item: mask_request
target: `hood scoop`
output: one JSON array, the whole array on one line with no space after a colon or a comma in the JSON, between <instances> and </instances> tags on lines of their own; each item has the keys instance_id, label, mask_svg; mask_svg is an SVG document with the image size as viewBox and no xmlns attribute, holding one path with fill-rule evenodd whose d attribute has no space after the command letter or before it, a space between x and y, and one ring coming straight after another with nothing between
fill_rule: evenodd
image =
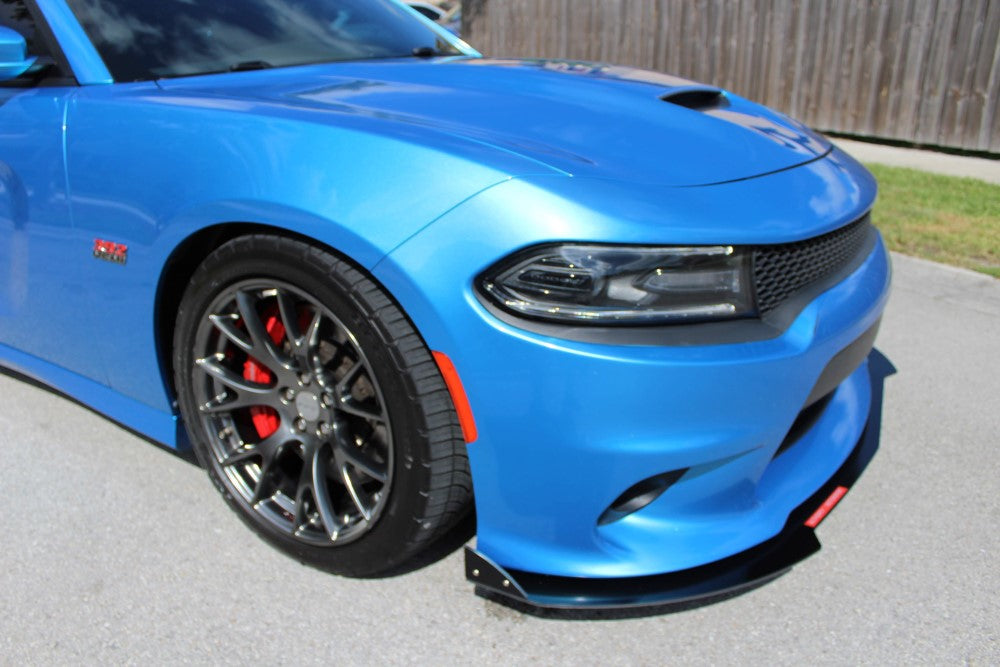
<instances>
[{"instance_id":1,"label":"hood scoop","mask_svg":"<svg viewBox=\"0 0 1000 667\"><path fill-rule=\"evenodd\" d=\"M677 89L661 96L660 99L666 102L689 109L697 111L707 111L722 108L729 105L725 95L720 89L700 86L691 86Z\"/></svg>"}]
</instances>

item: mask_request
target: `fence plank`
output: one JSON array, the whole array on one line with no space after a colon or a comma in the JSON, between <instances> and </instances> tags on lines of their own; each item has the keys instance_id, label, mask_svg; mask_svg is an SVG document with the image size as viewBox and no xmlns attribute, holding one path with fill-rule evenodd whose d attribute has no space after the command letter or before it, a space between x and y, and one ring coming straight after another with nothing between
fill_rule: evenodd
<instances>
[{"instance_id":1,"label":"fence plank","mask_svg":"<svg viewBox=\"0 0 1000 667\"><path fill-rule=\"evenodd\" d=\"M782 110L822 130L1000 154L1000 0L465 0L465 37L488 55L596 60L645 67L712 83Z\"/></svg>"}]
</instances>

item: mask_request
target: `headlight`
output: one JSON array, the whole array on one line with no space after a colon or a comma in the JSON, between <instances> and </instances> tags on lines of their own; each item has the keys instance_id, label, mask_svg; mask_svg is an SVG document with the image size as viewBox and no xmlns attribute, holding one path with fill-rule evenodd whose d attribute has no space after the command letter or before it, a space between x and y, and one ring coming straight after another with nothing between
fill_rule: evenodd
<instances>
[{"instance_id":1,"label":"headlight","mask_svg":"<svg viewBox=\"0 0 1000 667\"><path fill-rule=\"evenodd\" d=\"M519 315L564 323L604 325L645 325L740 318L755 315L749 254L730 246L692 247L653 247L578 245L567 244L532 248L500 262L479 277L478 284L481 291L500 307Z\"/></svg>"}]
</instances>

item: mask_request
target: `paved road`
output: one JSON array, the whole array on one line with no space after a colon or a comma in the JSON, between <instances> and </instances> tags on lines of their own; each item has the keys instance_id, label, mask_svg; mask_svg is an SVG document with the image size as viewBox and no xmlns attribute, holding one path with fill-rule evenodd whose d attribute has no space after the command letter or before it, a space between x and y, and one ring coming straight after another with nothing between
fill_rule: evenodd
<instances>
[{"instance_id":1,"label":"paved road","mask_svg":"<svg viewBox=\"0 0 1000 667\"><path fill-rule=\"evenodd\" d=\"M833 140L837 145L862 162L917 169L951 176L970 177L1000 185L1000 159L991 159L947 154L936 151L897 147L874 143L835 138Z\"/></svg>"},{"instance_id":2,"label":"paved road","mask_svg":"<svg viewBox=\"0 0 1000 667\"><path fill-rule=\"evenodd\" d=\"M877 346L898 371L886 379L881 449L859 483L818 531L825 549L770 585L718 604L656 617L590 621L529 617L473 596L463 580L459 552L406 576L376 581L348 581L302 567L262 544L226 509L198 468L64 399L19 380L0 375L0 536L0 664L103 663L337 663L526 662L590 664L737 663L997 664L1000 660L1000 475L1000 399L1000 281L897 256L895 293Z\"/></svg>"}]
</instances>

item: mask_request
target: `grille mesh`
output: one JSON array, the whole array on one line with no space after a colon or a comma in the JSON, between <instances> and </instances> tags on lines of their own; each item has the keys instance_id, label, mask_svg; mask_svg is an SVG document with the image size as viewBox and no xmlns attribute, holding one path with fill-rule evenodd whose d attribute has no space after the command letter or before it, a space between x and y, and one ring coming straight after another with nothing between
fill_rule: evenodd
<instances>
[{"instance_id":1,"label":"grille mesh","mask_svg":"<svg viewBox=\"0 0 1000 667\"><path fill-rule=\"evenodd\" d=\"M866 216L857 221L827 234L798 242L780 245L758 247L753 253L754 279L757 292L757 304L761 315L766 314L779 306L798 291L837 272L851 261L862 248L870 228L870 216Z\"/></svg>"}]
</instances>

